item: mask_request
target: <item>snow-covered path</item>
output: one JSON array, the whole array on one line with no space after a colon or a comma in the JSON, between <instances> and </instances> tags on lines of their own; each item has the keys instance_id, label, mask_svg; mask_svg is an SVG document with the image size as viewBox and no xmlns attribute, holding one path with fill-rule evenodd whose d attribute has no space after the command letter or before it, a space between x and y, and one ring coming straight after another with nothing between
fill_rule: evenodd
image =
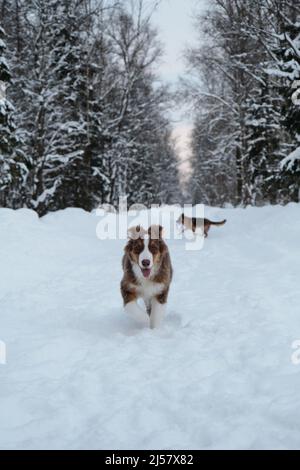
<instances>
[{"instance_id":1,"label":"snow-covered path","mask_svg":"<svg viewBox=\"0 0 300 470\"><path fill-rule=\"evenodd\" d=\"M251 448L300 448L300 366L292 363L292 342L300 339L300 205L291 204L286 207L274 207L218 210L209 208L205 215L228 218L228 224L222 228L212 228L202 251L185 251L184 240L168 241L175 273L168 306L168 315L161 330L153 331L133 324L123 311L119 290L123 241L99 241L94 234L98 218L78 209L70 209L49 215L39 220L32 211L0 209L0 338L7 346L7 364L0 367L0 448L65 448L176 449Z\"/></svg>"}]
</instances>

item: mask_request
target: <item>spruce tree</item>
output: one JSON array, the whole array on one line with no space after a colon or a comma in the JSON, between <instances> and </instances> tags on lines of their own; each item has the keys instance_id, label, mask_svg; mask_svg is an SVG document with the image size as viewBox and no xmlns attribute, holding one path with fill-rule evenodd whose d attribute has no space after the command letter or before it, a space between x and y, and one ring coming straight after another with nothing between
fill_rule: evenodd
<instances>
[{"instance_id":1,"label":"spruce tree","mask_svg":"<svg viewBox=\"0 0 300 470\"><path fill-rule=\"evenodd\" d=\"M14 120L14 107L6 96L7 88L11 81L11 75L6 55L5 33L3 28L0 26L0 205L5 206L14 207L19 198L18 191L19 191L18 184L21 178L20 165L18 161L17 151L18 140L16 136L16 128Z\"/></svg>"}]
</instances>

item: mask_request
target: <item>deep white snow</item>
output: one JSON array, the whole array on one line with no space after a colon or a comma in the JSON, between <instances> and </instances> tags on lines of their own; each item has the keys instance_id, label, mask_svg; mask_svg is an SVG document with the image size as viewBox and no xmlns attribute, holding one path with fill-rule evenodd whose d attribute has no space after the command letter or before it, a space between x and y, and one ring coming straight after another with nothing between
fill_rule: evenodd
<instances>
[{"instance_id":1,"label":"deep white snow","mask_svg":"<svg viewBox=\"0 0 300 470\"><path fill-rule=\"evenodd\" d=\"M206 215L216 218L227 217L227 226L212 229L202 251L185 251L185 240L168 241L175 273L169 300L167 317L160 331L154 331L134 323L123 312L119 288L124 241L100 241L96 236L97 216L78 209L69 209L38 218L33 211L0 209L0 340L6 343L6 365L0 365L0 449L110 448L129 449L225 449L300 448L300 351L291 347L300 336L300 205L291 204L286 207L273 207L238 209L207 209Z\"/></svg>"}]
</instances>

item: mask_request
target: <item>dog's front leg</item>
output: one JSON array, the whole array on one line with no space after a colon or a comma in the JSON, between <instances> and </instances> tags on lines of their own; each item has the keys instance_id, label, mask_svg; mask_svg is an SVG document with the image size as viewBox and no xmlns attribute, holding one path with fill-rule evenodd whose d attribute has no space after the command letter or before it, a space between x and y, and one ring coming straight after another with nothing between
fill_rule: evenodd
<instances>
[{"instance_id":1,"label":"dog's front leg","mask_svg":"<svg viewBox=\"0 0 300 470\"><path fill-rule=\"evenodd\" d=\"M151 300L147 298L148 299L144 299L144 301L146 308L147 313L150 318L151 312Z\"/></svg>"},{"instance_id":2,"label":"dog's front leg","mask_svg":"<svg viewBox=\"0 0 300 470\"><path fill-rule=\"evenodd\" d=\"M182 225L178 224L177 226L179 234L183 234L185 230L185 229L184 225Z\"/></svg>"},{"instance_id":3,"label":"dog's front leg","mask_svg":"<svg viewBox=\"0 0 300 470\"><path fill-rule=\"evenodd\" d=\"M158 328L161 324L164 317L165 316L166 304L164 303L159 302L157 298L153 298L151 302L151 307L150 324L150 328L153 329Z\"/></svg>"},{"instance_id":4,"label":"dog's front leg","mask_svg":"<svg viewBox=\"0 0 300 470\"><path fill-rule=\"evenodd\" d=\"M142 322L144 325L145 321L145 311L138 305L136 300L129 302L124 306L125 310L131 318L140 323Z\"/></svg>"}]
</instances>

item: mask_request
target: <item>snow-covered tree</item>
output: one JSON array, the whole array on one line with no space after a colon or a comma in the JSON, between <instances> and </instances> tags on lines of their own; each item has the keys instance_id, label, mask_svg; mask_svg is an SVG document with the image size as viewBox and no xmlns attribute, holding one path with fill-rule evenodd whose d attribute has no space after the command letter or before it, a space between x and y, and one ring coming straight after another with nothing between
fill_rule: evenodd
<instances>
[{"instance_id":1,"label":"snow-covered tree","mask_svg":"<svg viewBox=\"0 0 300 470\"><path fill-rule=\"evenodd\" d=\"M13 207L22 202L20 197L18 185L22 182L23 168L18 150L19 141L16 132L16 127L14 119L14 107L7 97L7 88L11 81L11 75L9 65L6 57L5 30L0 26L0 204L6 206Z\"/></svg>"},{"instance_id":2,"label":"snow-covered tree","mask_svg":"<svg viewBox=\"0 0 300 470\"><path fill-rule=\"evenodd\" d=\"M283 195L285 201L293 200L298 202L300 199L300 160L298 157L300 146L300 107L297 90L300 90L300 2L285 2L278 0L271 0L271 8L275 12L277 19L277 34L278 40L272 52L277 59L270 74L278 78L279 84L279 92L282 99L282 120L284 128L288 137L283 147L283 151L286 155L281 164L281 171L280 176L284 183L282 191Z\"/></svg>"},{"instance_id":3,"label":"snow-covered tree","mask_svg":"<svg viewBox=\"0 0 300 470\"><path fill-rule=\"evenodd\" d=\"M142 0L127 0L121 3L116 0L0 0L0 11L8 31L9 48L15 83L10 88L10 97L17 109L17 125L23 141L22 146L27 177L20 188L26 196L26 204L41 213L70 206L75 206L90 210L100 203L118 204L119 196L127 196L130 202L150 202L157 197L160 203L170 193L164 190L158 193L156 188L164 186L164 176L158 171L164 157L175 170L169 173L176 179L176 162L170 162L176 156L171 152L169 122L163 117L169 93L157 83L154 68L161 53L156 31L151 27L151 14Z\"/></svg>"},{"instance_id":4,"label":"snow-covered tree","mask_svg":"<svg viewBox=\"0 0 300 470\"><path fill-rule=\"evenodd\" d=\"M104 142L102 152L102 158L94 151L93 170L100 181L99 188L105 189L98 196L99 200L117 204L119 196L127 196L129 203L139 202L143 203L160 202L158 194L153 183L155 173L160 183L165 175L154 171L160 164L157 149L168 129L168 122L163 117L162 105L168 101L168 95L164 88L155 84L155 76L152 69L160 55L160 48L157 38L157 33L151 26L151 16L143 14L143 1L137 1L130 10L124 6L114 12L108 27L106 43L111 47L105 48L111 52L105 62L109 65L109 58L113 66L105 67L111 78L106 84L101 81L102 87L101 91L103 112L102 116ZM166 159L170 158L169 154L165 154ZM107 83L111 84L107 91Z\"/></svg>"},{"instance_id":5,"label":"snow-covered tree","mask_svg":"<svg viewBox=\"0 0 300 470\"><path fill-rule=\"evenodd\" d=\"M201 189L209 198L201 181L208 182L207 189L211 187L210 174L214 175L214 202L222 203L224 194L228 185L235 189L235 197L230 197L231 203L254 204L284 202L291 200L298 200L299 186L298 161L292 153L293 163L284 157L299 147L299 106L293 103L292 96L295 91L293 85L299 78L299 3L281 0L214 0L212 7L205 16L201 15L197 22L202 31L201 46L191 49L188 53L188 65L197 77L196 82L185 84L185 96L189 97L194 105L196 118L193 145L194 154L193 165L195 170L193 180L200 183ZM218 175L223 182L219 186L216 180ZM199 141L201 134L204 139Z\"/></svg>"}]
</instances>

